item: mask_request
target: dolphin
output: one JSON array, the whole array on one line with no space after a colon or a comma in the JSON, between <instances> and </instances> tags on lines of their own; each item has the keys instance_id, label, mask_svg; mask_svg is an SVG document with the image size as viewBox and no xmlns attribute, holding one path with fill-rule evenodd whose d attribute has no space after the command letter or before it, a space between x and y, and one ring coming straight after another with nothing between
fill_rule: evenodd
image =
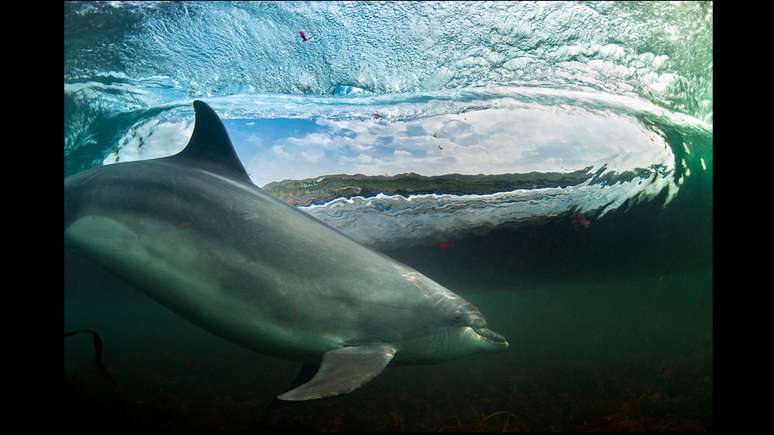
<instances>
[{"instance_id":1,"label":"dolphin","mask_svg":"<svg viewBox=\"0 0 774 435\"><path fill-rule=\"evenodd\" d=\"M165 158L112 164L91 169L65 178L65 245L122 278L180 316L221 337L257 352L304 363L292 389L276 397L286 401L300 401L346 394L374 379L393 359L395 364L431 364L480 352L506 350L508 341L487 327L486 319L472 304L412 268L364 246L326 224L276 198L253 184L236 154L223 123L210 106L194 100L195 124L191 139L181 153Z\"/></svg>"}]
</instances>

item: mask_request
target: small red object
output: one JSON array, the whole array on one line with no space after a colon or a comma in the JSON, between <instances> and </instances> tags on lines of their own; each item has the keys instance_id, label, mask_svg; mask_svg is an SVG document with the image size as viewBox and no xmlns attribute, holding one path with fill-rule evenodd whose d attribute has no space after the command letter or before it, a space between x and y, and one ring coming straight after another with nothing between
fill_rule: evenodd
<instances>
[{"instance_id":1,"label":"small red object","mask_svg":"<svg viewBox=\"0 0 774 435\"><path fill-rule=\"evenodd\" d=\"M666 376L667 372L667 368L666 367L662 367L660 370L660 374L662 377Z\"/></svg>"},{"instance_id":2,"label":"small red object","mask_svg":"<svg viewBox=\"0 0 774 435\"><path fill-rule=\"evenodd\" d=\"M454 247L454 242L452 241L447 241L449 242L443 241L437 241L435 245L438 249L442 250L446 250L450 249Z\"/></svg>"},{"instance_id":3,"label":"small red object","mask_svg":"<svg viewBox=\"0 0 774 435\"><path fill-rule=\"evenodd\" d=\"M586 228L588 228L591 222L587 219L585 215L579 213L577 214L576 215L576 223L585 227Z\"/></svg>"},{"instance_id":4,"label":"small red object","mask_svg":"<svg viewBox=\"0 0 774 435\"><path fill-rule=\"evenodd\" d=\"M374 112L372 115L372 119L377 119L375 120L381 119L382 116L377 112Z\"/></svg>"},{"instance_id":5,"label":"small red object","mask_svg":"<svg viewBox=\"0 0 774 435\"><path fill-rule=\"evenodd\" d=\"M307 42L307 40L308 40L303 31L299 31L299 35L301 38L303 42Z\"/></svg>"}]
</instances>

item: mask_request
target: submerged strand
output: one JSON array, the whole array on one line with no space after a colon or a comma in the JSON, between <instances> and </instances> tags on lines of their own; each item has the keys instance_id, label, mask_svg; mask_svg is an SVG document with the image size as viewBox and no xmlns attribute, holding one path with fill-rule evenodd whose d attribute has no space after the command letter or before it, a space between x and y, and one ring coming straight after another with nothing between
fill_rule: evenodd
<instances>
[{"instance_id":1,"label":"submerged strand","mask_svg":"<svg viewBox=\"0 0 774 435\"><path fill-rule=\"evenodd\" d=\"M89 329L85 330L77 330L63 333L65 338L81 334L91 334L93 338L93 344L95 352L95 360L98 368L101 375L109 381L114 387L118 388L118 384L109 373L102 360L103 348L103 342L100 336L96 331Z\"/></svg>"}]
</instances>

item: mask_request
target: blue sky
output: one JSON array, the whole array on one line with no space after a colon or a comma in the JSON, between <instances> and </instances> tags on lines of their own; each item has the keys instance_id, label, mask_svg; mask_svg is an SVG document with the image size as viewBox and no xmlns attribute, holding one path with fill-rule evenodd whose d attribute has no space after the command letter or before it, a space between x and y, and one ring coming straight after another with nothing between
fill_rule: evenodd
<instances>
[{"instance_id":1,"label":"blue sky","mask_svg":"<svg viewBox=\"0 0 774 435\"><path fill-rule=\"evenodd\" d=\"M380 120L278 119L226 119L224 123L240 158L254 182L259 185L278 180L309 178L338 173L380 175L415 172L425 175L438 175L452 173L475 174L519 173L535 171L546 172L552 171L567 172L586 167L607 164L610 169L625 170L670 161L672 153L663 147L663 138L644 128L636 119L609 113L601 114L575 110L542 107L526 109L491 109L459 114L449 114L406 121ZM191 119L174 122L153 120L126 134L118 151L105 159L105 163L161 157L179 152L187 142L193 127Z\"/></svg>"}]
</instances>

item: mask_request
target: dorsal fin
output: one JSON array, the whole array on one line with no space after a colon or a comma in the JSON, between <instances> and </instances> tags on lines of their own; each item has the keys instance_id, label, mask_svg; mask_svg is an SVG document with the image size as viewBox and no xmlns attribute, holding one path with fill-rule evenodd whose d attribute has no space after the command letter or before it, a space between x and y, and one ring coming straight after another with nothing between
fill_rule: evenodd
<instances>
[{"instance_id":1,"label":"dorsal fin","mask_svg":"<svg viewBox=\"0 0 774 435\"><path fill-rule=\"evenodd\" d=\"M194 166L235 179L250 182L250 179L235 151L224 125L213 109L203 101L197 100L193 102L195 113L195 121L193 133L186 147L179 153L172 157L189 165Z\"/></svg>"}]
</instances>

